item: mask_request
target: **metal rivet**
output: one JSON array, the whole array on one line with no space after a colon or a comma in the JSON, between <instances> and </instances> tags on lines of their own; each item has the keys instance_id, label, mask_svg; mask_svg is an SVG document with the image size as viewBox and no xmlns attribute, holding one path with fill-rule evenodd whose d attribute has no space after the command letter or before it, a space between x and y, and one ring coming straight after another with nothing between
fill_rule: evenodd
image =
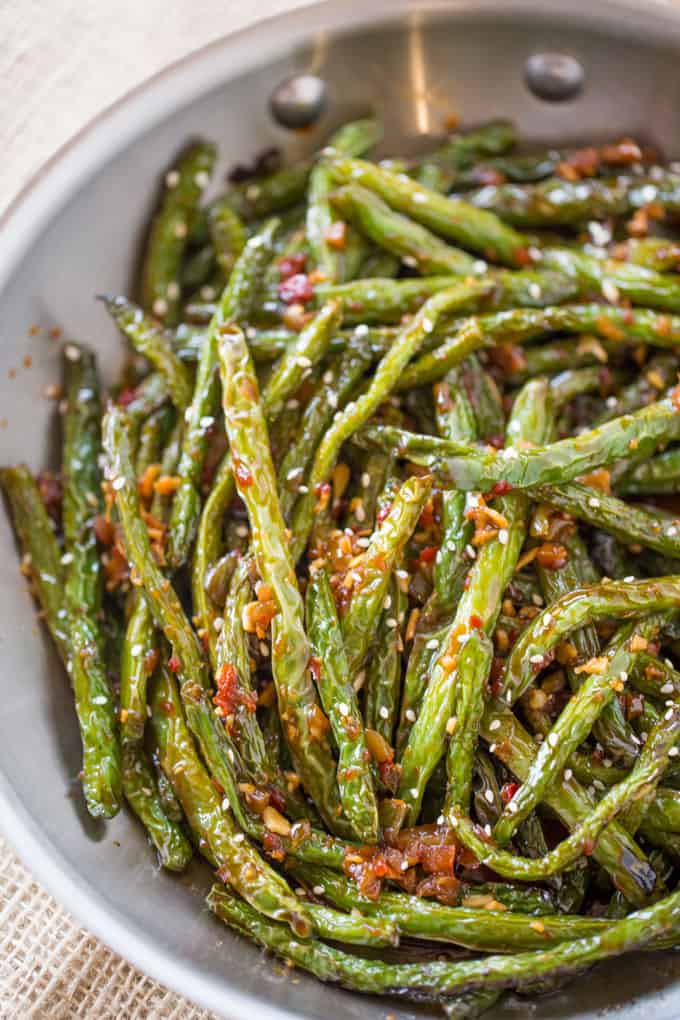
<instances>
[{"instance_id":1,"label":"metal rivet","mask_svg":"<svg viewBox=\"0 0 680 1020\"><path fill-rule=\"evenodd\" d=\"M292 129L307 128L319 118L326 108L328 98L326 82L313 74L297 74L285 80L273 92L270 99L270 109L273 117L280 125Z\"/></svg>"},{"instance_id":2,"label":"metal rivet","mask_svg":"<svg viewBox=\"0 0 680 1020\"><path fill-rule=\"evenodd\" d=\"M525 78L527 86L535 96L546 101L557 102L574 98L582 89L585 78L585 73L582 65L577 59L567 54L556 52L545 52L531 55L525 64Z\"/></svg>"}]
</instances>

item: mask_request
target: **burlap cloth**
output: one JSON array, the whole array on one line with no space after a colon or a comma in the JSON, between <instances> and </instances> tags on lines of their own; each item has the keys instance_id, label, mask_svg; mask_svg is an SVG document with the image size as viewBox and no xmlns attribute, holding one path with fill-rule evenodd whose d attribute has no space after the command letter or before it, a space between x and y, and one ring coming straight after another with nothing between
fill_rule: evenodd
<instances>
[{"instance_id":1,"label":"burlap cloth","mask_svg":"<svg viewBox=\"0 0 680 1020\"><path fill-rule=\"evenodd\" d=\"M34 0L0 0L0 170L0 212L48 157L102 109L146 77L193 49L269 14L302 6L311 0L169 0ZM42 890L6 844L0 838L0 1020L219 1020L141 974L82 928L64 909Z\"/></svg>"}]
</instances>

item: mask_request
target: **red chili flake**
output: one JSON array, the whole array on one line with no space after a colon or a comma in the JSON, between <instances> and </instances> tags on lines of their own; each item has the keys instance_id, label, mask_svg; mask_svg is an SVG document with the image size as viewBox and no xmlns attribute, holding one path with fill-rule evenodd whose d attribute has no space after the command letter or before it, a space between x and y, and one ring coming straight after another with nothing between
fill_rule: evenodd
<instances>
[{"instance_id":1,"label":"red chili flake","mask_svg":"<svg viewBox=\"0 0 680 1020\"><path fill-rule=\"evenodd\" d=\"M287 304L308 302L312 299L314 291L307 275L303 273L297 273L284 280L279 286L279 295L282 301Z\"/></svg>"},{"instance_id":2,"label":"red chili flake","mask_svg":"<svg viewBox=\"0 0 680 1020\"><path fill-rule=\"evenodd\" d=\"M136 392L134 388L127 387L120 392L116 401L119 406L124 407L128 406L135 398Z\"/></svg>"},{"instance_id":3,"label":"red chili flake","mask_svg":"<svg viewBox=\"0 0 680 1020\"><path fill-rule=\"evenodd\" d=\"M321 671L322 667L321 660L315 656L311 656L309 662L309 668L312 675L316 683L318 683L321 677Z\"/></svg>"},{"instance_id":4,"label":"red chili flake","mask_svg":"<svg viewBox=\"0 0 680 1020\"><path fill-rule=\"evenodd\" d=\"M306 264L306 255L301 253L287 256L281 259L278 264L280 280L285 281L291 277L303 272Z\"/></svg>"},{"instance_id":5,"label":"red chili flake","mask_svg":"<svg viewBox=\"0 0 680 1020\"><path fill-rule=\"evenodd\" d=\"M472 614L469 618L469 624L471 628L476 629L481 629L483 626L483 621L481 617L476 614Z\"/></svg>"},{"instance_id":6,"label":"red chili flake","mask_svg":"<svg viewBox=\"0 0 680 1020\"><path fill-rule=\"evenodd\" d=\"M213 703L220 709L223 716L232 716L240 703L248 710L254 712L257 706L257 697L253 692L244 690L240 687L238 671L231 664L227 663L221 667L216 676L217 692L213 698Z\"/></svg>"},{"instance_id":7,"label":"red chili flake","mask_svg":"<svg viewBox=\"0 0 680 1020\"><path fill-rule=\"evenodd\" d=\"M505 183L507 179L505 174L492 167L481 166L475 169L474 174L476 183L480 186L484 186L488 185L499 186Z\"/></svg>"},{"instance_id":8,"label":"red chili flake","mask_svg":"<svg viewBox=\"0 0 680 1020\"><path fill-rule=\"evenodd\" d=\"M513 261L518 266L530 266L533 264L534 260L532 256L527 248L522 247L514 250L513 255Z\"/></svg>"},{"instance_id":9,"label":"red chili flake","mask_svg":"<svg viewBox=\"0 0 680 1020\"><path fill-rule=\"evenodd\" d=\"M568 552L565 546L559 543L547 542L539 546L537 551L536 558L540 566L546 569L553 570L561 569L566 563L568 559Z\"/></svg>"},{"instance_id":10,"label":"red chili flake","mask_svg":"<svg viewBox=\"0 0 680 1020\"><path fill-rule=\"evenodd\" d=\"M490 435L487 439L488 444L495 448L499 450L504 448L505 444L505 437L502 435Z\"/></svg>"},{"instance_id":11,"label":"red chili flake","mask_svg":"<svg viewBox=\"0 0 680 1020\"><path fill-rule=\"evenodd\" d=\"M171 671L176 674L180 671L181 665L179 658L173 654L168 661L168 666Z\"/></svg>"},{"instance_id":12,"label":"red chili flake","mask_svg":"<svg viewBox=\"0 0 680 1020\"><path fill-rule=\"evenodd\" d=\"M419 557L420 563L432 563L436 558L439 548L438 546L426 546L421 551Z\"/></svg>"},{"instance_id":13,"label":"red chili flake","mask_svg":"<svg viewBox=\"0 0 680 1020\"><path fill-rule=\"evenodd\" d=\"M512 484L505 480L501 480L494 484L494 485L490 491L492 497L505 495L511 491L513 487Z\"/></svg>"},{"instance_id":14,"label":"red chili flake","mask_svg":"<svg viewBox=\"0 0 680 1020\"><path fill-rule=\"evenodd\" d=\"M170 716L174 715L174 707L171 701L165 700L160 701L160 709L166 716Z\"/></svg>"},{"instance_id":15,"label":"red chili flake","mask_svg":"<svg viewBox=\"0 0 680 1020\"><path fill-rule=\"evenodd\" d=\"M236 480L240 487L245 488L253 485L254 481L253 477L246 465L234 454L233 459L234 473Z\"/></svg>"},{"instance_id":16,"label":"red chili flake","mask_svg":"<svg viewBox=\"0 0 680 1020\"><path fill-rule=\"evenodd\" d=\"M503 785L500 792L502 801L505 805L512 799L519 788L520 784L513 781L509 781Z\"/></svg>"}]
</instances>

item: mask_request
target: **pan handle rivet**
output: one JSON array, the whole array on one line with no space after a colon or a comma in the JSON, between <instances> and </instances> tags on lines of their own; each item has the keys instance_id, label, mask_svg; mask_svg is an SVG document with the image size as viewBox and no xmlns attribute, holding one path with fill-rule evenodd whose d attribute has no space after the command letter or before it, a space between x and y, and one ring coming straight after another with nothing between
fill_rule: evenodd
<instances>
[{"instance_id":1,"label":"pan handle rivet","mask_svg":"<svg viewBox=\"0 0 680 1020\"><path fill-rule=\"evenodd\" d=\"M326 108L328 100L328 89L325 81L314 74L303 73L294 75L286 79L273 90L270 99L270 111L275 121L282 126L291 129L299 129L308 127L317 121Z\"/></svg>"},{"instance_id":2,"label":"pan handle rivet","mask_svg":"<svg viewBox=\"0 0 680 1020\"><path fill-rule=\"evenodd\" d=\"M556 102L572 99L581 92L585 79L585 73L582 64L573 56L558 52L544 52L531 55L527 60L525 66L525 80L528 87L535 96L545 101Z\"/></svg>"}]
</instances>

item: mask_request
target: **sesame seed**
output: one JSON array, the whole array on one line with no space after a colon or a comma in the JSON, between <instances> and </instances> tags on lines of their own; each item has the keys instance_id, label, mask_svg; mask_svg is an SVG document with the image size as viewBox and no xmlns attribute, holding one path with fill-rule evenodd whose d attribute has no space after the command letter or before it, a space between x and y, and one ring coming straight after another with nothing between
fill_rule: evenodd
<instances>
[{"instance_id":1,"label":"sesame seed","mask_svg":"<svg viewBox=\"0 0 680 1020\"><path fill-rule=\"evenodd\" d=\"M480 275L486 273L488 269L488 264L483 260L479 259L474 261L472 268L473 273L476 275Z\"/></svg>"},{"instance_id":2,"label":"sesame seed","mask_svg":"<svg viewBox=\"0 0 680 1020\"><path fill-rule=\"evenodd\" d=\"M259 651L263 657L267 657L269 654L269 646L264 640L259 643Z\"/></svg>"},{"instance_id":3,"label":"sesame seed","mask_svg":"<svg viewBox=\"0 0 680 1020\"><path fill-rule=\"evenodd\" d=\"M290 398L286 403L286 408L292 410L296 410L299 406L299 400L296 398Z\"/></svg>"},{"instance_id":4,"label":"sesame seed","mask_svg":"<svg viewBox=\"0 0 680 1020\"><path fill-rule=\"evenodd\" d=\"M370 539L364 536L356 540L356 545L360 548L365 549L369 547L370 543Z\"/></svg>"},{"instance_id":5,"label":"sesame seed","mask_svg":"<svg viewBox=\"0 0 680 1020\"><path fill-rule=\"evenodd\" d=\"M422 192L415 192L412 197L414 202L418 204L422 204L428 201L427 195Z\"/></svg>"},{"instance_id":6,"label":"sesame seed","mask_svg":"<svg viewBox=\"0 0 680 1020\"><path fill-rule=\"evenodd\" d=\"M660 687L660 692L665 694L666 693L673 693L674 690L674 686L672 682L669 682L664 684L664 685Z\"/></svg>"},{"instance_id":7,"label":"sesame seed","mask_svg":"<svg viewBox=\"0 0 680 1020\"><path fill-rule=\"evenodd\" d=\"M60 561L62 565L68 565L73 562L74 557L72 553L65 553L61 556Z\"/></svg>"},{"instance_id":8,"label":"sesame seed","mask_svg":"<svg viewBox=\"0 0 680 1020\"><path fill-rule=\"evenodd\" d=\"M571 780L573 776L573 771L571 768L567 768L564 772L564 779L567 781Z\"/></svg>"},{"instance_id":9,"label":"sesame seed","mask_svg":"<svg viewBox=\"0 0 680 1020\"><path fill-rule=\"evenodd\" d=\"M543 606L543 598L539 594L536 593L532 594L532 603L538 607Z\"/></svg>"},{"instance_id":10,"label":"sesame seed","mask_svg":"<svg viewBox=\"0 0 680 1020\"><path fill-rule=\"evenodd\" d=\"M370 484L371 480L371 476L368 472L364 472L361 476L361 483L362 487L367 488Z\"/></svg>"},{"instance_id":11,"label":"sesame seed","mask_svg":"<svg viewBox=\"0 0 680 1020\"><path fill-rule=\"evenodd\" d=\"M391 596L388 594L385 598L383 603L383 607L385 610L389 610L391 608L392 602Z\"/></svg>"},{"instance_id":12,"label":"sesame seed","mask_svg":"<svg viewBox=\"0 0 680 1020\"><path fill-rule=\"evenodd\" d=\"M220 617L216 617L213 622L214 629L218 632L222 630L224 623L223 619Z\"/></svg>"},{"instance_id":13,"label":"sesame seed","mask_svg":"<svg viewBox=\"0 0 680 1020\"><path fill-rule=\"evenodd\" d=\"M616 305L620 298L620 294L618 289L612 280L606 279L602 283L601 291L606 301Z\"/></svg>"},{"instance_id":14,"label":"sesame seed","mask_svg":"<svg viewBox=\"0 0 680 1020\"><path fill-rule=\"evenodd\" d=\"M208 429L213 425L215 420L213 416L207 415L201 418L199 422L200 427L204 429Z\"/></svg>"},{"instance_id":15,"label":"sesame seed","mask_svg":"<svg viewBox=\"0 0 680 1020\"><path fill-rule=\"evenodd\" d=\"M168 306L167 302L164 298L160 297L153 302L152 309L155 316L161 317L165 315L168 310Z\"/></svg>"},{"instance_id":16,"label":"sesame seed","mask_svg":"<svg viewBox=\"0 0 680 1020\"><path fill-rule=\"evenodd\" d=\"M472 545L468 543L465 548L465 553L468 558L472 559L476 559L476 551Z\"/></svg>"},{"instance_id":17,"label":"sesame seed","mask_svg":"<svg viewBox=\"0 0 680 1020\"><path fill-rule=\"evenodd\" d=\"M244 524L240 524L236 526L235 531L237 536L243 538L247 537L249 532L248 526Z\"/></svg>"},{"instance_id":18,"label":"sesame seed","mask_svg":"<svg viewBox=\"0 0 680 1020\"><path fill-rule=\"evenodd\" d=\"M501 724L500 720L496 719L493 719L489 726L489 730L491 731L495 731L501 728Z\"/></svg>"},{"instance_id":19,"label":"sesame seed","mask_svg":"<svg viewBox=\"0 0 680 1020\"><path fill-rule=\"evenodd\" d=\"M620 674L620 680L625 683L628 679L628 675L627 671L621 671Z\"/></svg>"},{"instance_id":20,"label":"sesame seed","mask_svg":"<svg viewBox=\"0 0 680 1020\"><path fill-rule=\"evenodd\" d=\"M432 332L434 328L433 322L428 318L424 318L422 325L423 331L428 334Z\"/></svg>"},{"instance_id":21,"label":"sesame seed","mask_svg":"<svg viewBox=\"0 0 680 1020\"><path fill-rule=\"evenodd\" d=\"M356 676L353 682L353 687L355 691L359 691L362 687L365 681L366 675L366 670L361 670Z\"/></svg>"},{"instance_id":22,"label":"sesame seed","mask_svg":"<svg viewBox=\"0 0 680 1020\"><path fill-rule=\"evenodd\" d=\"M366 519L366 512L362 504L360 503L356 506L355 513L355 517L359 523L363 523Z\"/></svg>"},{"instance_id":23,"label":"sesame seed","mask_svg":"<svg viewBox=\"0 0 680 1020\"><path fill-rule=\"evenodd\" d=\"M490 824L486 823L484 827L484 831L486 835L490 837L492 834L492 830Z\"/></svg>"},{"instance_id":24,"label":"sesame seed","mask_svg":"<svg viewBox=\"0 0 680 1020\"><path fill-rule=\"evenodd\" d=\"M635 576L633 575L629 575L625 577L624 576L623 581L627 583L630 583L635 581Z\"/></svg>"},{"instance_id":25,"label":"sesame seed","mask_svg":"<svg viewBox=\"0 0 680 1020\"><path fill-rule=\"evenodd\" d=\"M201 189L206 187L209 183L210 178L206 171L198 171L194 176L194 181L197 186Z\"/></svg>"},{"instance_id":26,"label":"sesame seed","mask_svg":"<svg viewBox=\"0 0 680 1020\"><path fill-rule=\"evenodd\" d=\"M139 656L143 651L143 644L137 643L131 647L130 651L133 656Z\"/></svg>"},{"instance_id":27,"label":"sesame seed","mask_svg":"<svg viewBox=\"0 0 680 1020\"><path fill-rule=\"evenodd\" d=\"M405 712L405 717L408 721L412 723L416 721L416 713L412 708L408 708Z\"/></svg>"},{"instance_id":28,"label":"sesame seed","mask_svg":"<svg viewBox=\"0 0 680 1020\"><path fill-rule=\"evenodd\" d=\"M669 757L674 757L678 755L680 753L678 747L672 747L668 752Z\"/></svg>"},{"instance_id":29,"label":"sesame seed","mask_svg":"<svg viewBox=\"0 0 680 1020\"><path fill-rule=\"evenodd\" d=\"M112 487L115 491L119 491L125 486L126 482L124 476L119 476L114 478L112 482Z\"/></svg>"},{"instance_id":30,"label":"sesame seed","mask_svg":"<svg viewBox=\"0 0 680 1020\"><path fill-rule=\"evenodd\" d=\"M550 626L550 625L553 621L553 617L551 613L548 612L544 614L543 619L543 624L546 626Z\"/></svg>"},{"instance_id":31,"label":"sesame seed","mask_svg":"<svg viewBox=\"0 0 680 1020\"><path fill-rule=\"evenodd\" d=\"M437 639L435 638L429 640L426 644L426 649L430 650L434 650L438 648L439 643Z\"/></svg>"},{"instance_id":32,"label":"sesame seed","mask_svg":"<svg viewBox=\"0 0 680 1020\"><path fill-rule=\"evenodd\" d=\"M389 711L386 706L381 706L379 710L379 714L382 719L387 719L389 716Z\"/></svg>"},{"instance_id":33,"label":"sesame seed","mask_svg":"<svg viewBox=\"0 0 680 1020\"><path fill-rule=\"evenodd\" d=\"M446 820L443 814L441 814L437 817L436 824L439 825L444 825Z\"/></svg>"},{"instance_id":34,"label":"sesame seed","mask_svg":"<svg viewBox=\"0 0 680 1020\"><path fill-rule=\"evenodd\" d=\"M200 294L201 298L205 301L211 301L215 298L216 294L215 290L212 286L208 285L204 285L200 290Z\"/></svg>"},{"instance_id":35,"label":"sesame seed","mask_svg":"<svg viewBox=\"0 0 680 1020\"><path fill-rule=\"evenodd\" d=\"M668 721L668 720L672 719L674 713L672 708L671 708L667 710L667 711L664 715L664 719Z\"/></svg>"},{"instance_id":36,"label":"sesame seed","mask_svg":"<svg viewBox=\"0 0 680 1020\"><path fill-rule=\"evenodd\" d=\"M346 703L340 702L337 707L339 712L341 716L346 717L349 713L349 707Z\"/></svg>"},{"instance_id":37,"label":"sesame seed","mask_svg":"<svg viewBox=\"0 0 680 1020\"><path fill-rule=\"evenodd\" d=\"M559 742L559 738L558 734L552 732L548 735L547 740L549 745L554 748L558 746Z\"/></svg>"},{"instance_id":38,"label":"sesame seed","mask_svg":"<svg viewBox=\"0 0 680 1020\"><path fill-rule=\"evenodd\" d=\"M509 533L507 528L501 528L498 533L498 540L501 545L507 545L509 538Z\"/></svg>"},{"instance_id":39,"label":"sesame seed","mask_svg":"<svg viewBox=\"0 0 680 1020\"><path fill-rule=\"evenodd\" d=\"M179 284L175 281L171 281L167 286L166 291L166 295L169 300L174 301L178 299L180 295L180 289Z\"/></svg>"},{"instance_id":40,"label":"sesame seed","mask_svg":"<svg viewBox=\"0 0 680 1020\"><path fill-rule=\"evenodd\" d=\"M360 324L356 326L354 331L354 335L359 338L367 336L369 332L369 327L365 324Z\"/></svg>"},{"instance_id":41,"label":"sesame seed","mask_svg":"<svg viewBox=\"0 0 680 1020\"><path fill-rule=\"evenodd\" d=\"M338 398L337 394L333 391L329 391L327 395L327 400L330 407L334 409L338 407Z\"/></svg>"},{"instance_id":42,"label":"sesame seed","mask_svg":"<svg viewBox=\"0 0 680 1020\"><path fill-rule=\"evenodd\" d=\"M178 239L182 239L186 238L188 231L187 224L183 221L180 220L175 223L173 230L174 236Z\"/></svg>"},{"instance_id":43,"label":"sesame seed","mask_svg":"<svg viewBox=\"0 0 680 1020\"><path fill-rule=\"evenodd\" d=\"M484 795L486 800L489 804L493 804L494 800L494 796L492 791L489 789L487 789Z\"/></svg>"},{"instance_id":44,"label":"sesame seed","mask_svg":"<svg viewBox=\"0 0 680 1020\"><path fill-rule=\"evenodd\" d=\"M507 805L506 809L509 814L514 814L518 812L519 808L515 801L511 800Z\"/></svg>"},{"instance_id":45,"label":"sesame seed","mask_svg":"<svg viewBox=\"0 0 680 1020\"><path fill-rule=\"evenodd\" d=\"M590 497L588 500L588 505L593 508L598 508L601 504L600 500L595 497Z\"/></svg>"},{"instance_id":46,"label":"sesame seed","mask_svg":"<svg viewBox=\"0 0 680 1020\"><path fill-rule=\"evenodd\" d=\"M168 189L173 189L177 187L180 181L180 173L176 170L171 170L166 174L165 179L165 184Z\"/></svg>"},{"instance_id":47,"label":"sesame seed","mask_svg":"<svg viewBox=\"0 0 680 1020\"><path fill-rule=\"evenodd\" d=\"M617 406L618 402L618 398L612 395L606 398L605 404L608 409L613 409Z\"/></svg>"},{"instance_id":48,"label":"sesame seed","mask_svg":"<svg viewBox=\"0 0 680 1020\"><path fill-rule=\"evenodd\" d=\"M75 345L71 344L67 344L64 349L64 354L67 360L72 362L76 362L80 360L82 355L80 349Z\"/></svg>"},{"instance_id":49,"label":"sesame seed","mask_svg":"<svg viewBox=\"0 0 680 1020\"><path fill-rule=\"evenodd\" d=\"M306 356L302 355L298 355L295 360L298 366L304 368L308 368L312 366L312 362L310 358Z\"/></svg>"},{"instance_id":50,"label":"sesame seed","mask_svg":"<svg viewBox=\"0 0 680 1020\"><path fill-rule=\"evenodd\" d=\"M108 698L104 695L98 695L92 698L92 703L98 705L102 705L107 704Z\"/></svg>"},{"instance_id":51,"label":"sesame seed","mask_svg":"<svg viewBox=\"0 0 680 1020\"><path fill-rule=\"evenodd\" d=\"M298 492L301 494L305 494L309 492L309 487L305 485L302 485L298 486Z\"/></svg>"},{"instance_id":52,"label":"sesame seed","mask_svg":"<svg viewBox=\"0 0 680 1020\"><path fill-rule=\"evenodd\" d=\"M398 626L398 622L395 617L390 617L385 620L387 628L393 629Z\"/></svg>"},{"instance_id":53,"label":"sesame seed","mask_svg":"<svg viewBox=\"0 0 680 1020\"><path fill-rule=\"evenodd\" d=\"M416 798L418 797L419 792L417 788L413 787L409 790L411 797Z\"/></svg>"},{"instance_id":54,"label":"sesame seed","mask_svg":"<svg viewBox=\"0 0 680 1020\"><path fill-rule=\"evenodd\" d=\"M319 896L323 895L324 891L324 887L320 885L314 885L312 889L312 890L315 895Z\"/></svg>"},{"instance_id":55,"label":"sesame seed","mask_svg":"<svg viewBox=\"0 0 680 1020\"><path fill-rule=\"evenodd\" d=\"M534 282L530 282L528 286L527 290L530 297L535 300L539 300L542 293L541 288L538 283Z\"/></svg>"},{"instance_id":56,"label":"sesame seed","mask_svg":"<svg viewBox=\"0 0 680 1020\"><path fill-rule=\"evenodd\" d=\"M333 382L334 378L334 374L333 374L332 370L328 370L323 374L322 379L325 384L329 384Z\"/></svg>"},{"instance_id":57,"label":"sesame seed","mask_svg":"<svg viewBox=\"0 0 680 1020\"><path fill-rule=\"evenodd\" d=\"M530 656L529 659L530 663L537 665L543 664L544 658L543 653L537 653Z\"/></svg>"}]
</instances>

